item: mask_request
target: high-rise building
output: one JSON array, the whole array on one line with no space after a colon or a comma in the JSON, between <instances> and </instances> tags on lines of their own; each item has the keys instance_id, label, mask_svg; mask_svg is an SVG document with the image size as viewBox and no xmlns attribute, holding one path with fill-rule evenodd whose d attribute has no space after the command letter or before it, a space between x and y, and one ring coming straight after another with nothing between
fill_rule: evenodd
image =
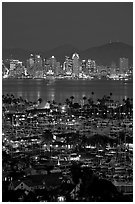
<instances>
[{"instance_id":1,"label":"high-rise building","mask_svg":"<svg viewBox=\"0 0 135 204\"><path fill-rule=\"evenodd\" d=\"M64 67L65 68L63 68L66 74L67 75L71 75L72 73L72 61L67 55L65 58Z\"/></svg>"},{"instance_id":2,"label":"high-rise building","mask_svg":"<svg viewBox=\"0 0 135 204\"><path fill-rule=\"evenodd\" d=\"M110 71L110 75L115 75L116 74L117 66L116 68L116 63L114 62L111 63Z\"/></svg>"},{"instance_id":3,"label":"high-rise building","mask_svg":"<svg viewBox=\"0 0 135 204\"><path fill-rule=\"evenodd\" d=\"M90 74L96 73L96 64L95 60L88 59L87 64L86 62L86 67L88 71L89 75Z\"/></svg>"},{"instance_id":4,"label":"high-rise building","mask_svg":"<svg viewBox=\"0 0 135 204\"><path fill-rule=\"evenodd\" d=\"M17 76L16 75L16 72L17 68L21 68L22 66L22 62L21 61L12 59L11 61L10 59L10 64L9 75L13 77Z\"/></svg>"},{"instance_id":5,"label":"high-rise building","mask_svg":"<svg viewBox=\"0 0 135 204\"><path fill-rule=\"evenodd\" d=\"M46 63L46 59L44 58L42 62L42 66L45 67Z\"/></svg>"},{"instance_id":6,"label":"high-rise building","mask_svg":"<svg viewBox=\"0 0 135 204\"><path fill-rule=\"evenodd\" d=\"M40 55L35 55L35 64L36 68L41 68L42 66L42 59Z\"/></svg>"},{"instance_id":7,"label":"high-rise building","mask_svg":"<svg viewBox=\"0 0 135 204\"><path fill-rule=\"evenodd\" d=\"M57 60L56 59L53 55L50 59L50 64L54 72L54 68L55 70Z\"/></svg>"},{"instance_id":8,"label":"high-rise building","mask_svg":"<svg viewBox=\"0 0 135 204\"><path fill-rule=\"evenodd\" d=\"M27 61L27 68L33 67L34 65L34 59L33 54L31 54L29 59Z\"/></svg>"},{"instance_id":9,"label":"high-rise building","mask_svg":"<svg viewBox=\"0 0 135 204\"><path fill-rule=\"evenodd\" d=\"M128 72L128 58L120 58L120 62L119 66L120 70L120 74L124 74Z\"/></svg>"},{"instance_id":10,"label":"high-rise building","mask_svg":"<svg viewBox=\"0 0 135 204\"><path fill-rule=\"evenodd\" d=\"M31 54L29 59L28 59L26 63L27 63L26 67L27 65L27 74L31 76L34 76L34 68L35 62L33 54Z\"/></svg>"},{"instance_id":11,"label":"high-rise building","mask_svg":"<svg viewBox=\"0 0 135 204\"><path fill-rule=\"evenodd\" d=\"M60 68L61 70L60 66L60 62L56 62L56 63L55 76L58 76L60 73L61 71Z\"/></svg>"},{"instance_id":12,"label":"high-rise building","mask_svg":"<svg viewBox=\"0 0 135 204\"><path fill-rule=\"evenodd\" d=\"M16 65L13 60L10 62L10 71L15 69Z\"/></svg>"},{"instance_id":13,"label":"high-rise building","mask_svg":"<svg viewBox=\"0 0 135 204\"><path fill-rule=\"evenodd\" d=\"M73 75L74 77L78 77L79 75L80 66L79 55L76 53L75 52L72 56L73 70Z\"/></svg>"},{"instance_id":14,"label":"high-rise building","mask_svg":"<svg viewBox=\"0 0 135 204\"><path fill-rule=\"evenodd\" d=\"M85 73L86 71L86 60L82 60L81 63L81 67L82 73Z\"/></svg>"},{"instance_id":15,"label":"high-rise building","mask_svg":"<svg viewBox=\"0 0 135 204\"><path fill-rule=\"evenodd\" d=\"M16 66L22 66L22 62L18 60L11 60L10 63L10 70L12 70L16 68Z\"/></svg>"}]
</instances>

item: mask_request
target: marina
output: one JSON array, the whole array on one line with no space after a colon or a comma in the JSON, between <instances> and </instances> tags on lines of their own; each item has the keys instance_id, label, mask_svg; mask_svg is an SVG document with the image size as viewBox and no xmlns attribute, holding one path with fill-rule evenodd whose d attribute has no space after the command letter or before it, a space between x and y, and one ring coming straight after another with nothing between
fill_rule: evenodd
<instances>
[{"instance_id":1,"label":"marina","mask_svg":"<svg viewBox=\"0 0 135 204\"><path fill-rule=\"evenodd\" d=\"M17 172L26 178L30 175L48 175L48 171L52 174L60 173L62 177L61 178L72 184L72 178L71 169L75 161L79 164L81 169L90 168L96 177L109 181L117 188L118 192L124 195L132 196L133 192L133 129L132 100L128 98L121 103L113 100L110 101L110 98L104 97L97 101L93 102L93 100L76 105L73 101L73 97L62 104L59 103L39 101L35 102L30 102L21 98L16 99L13 94L11 95L3 96L3 122L2 126L3 132L3 152L10 156L13 162L17 159L18 163L13 165L12 162L5 160L7 156L3 158L3 181L8 181L10 183L15 180ZM16 168L16 173L13 174L11 168ZM77 199L77 195L75 190L73 197ZM27 159L26 163L22 162Z\"/></svg>"}]
</instances>

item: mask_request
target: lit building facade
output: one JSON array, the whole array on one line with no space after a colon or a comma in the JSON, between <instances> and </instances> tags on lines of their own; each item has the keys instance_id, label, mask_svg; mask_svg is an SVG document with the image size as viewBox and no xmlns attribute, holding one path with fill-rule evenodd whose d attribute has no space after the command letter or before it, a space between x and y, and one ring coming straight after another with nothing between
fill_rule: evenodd
<instances>
[{"instance_id":1,"label":"lit building facade","mask_svg":"<svg viewBox=\"0 0 135 204\"><path fill-rule=\"evenodd\" d=\"M35 65L37 68L41 68L42 66L42 59L40 55L35 55Z\"/></svg>"},{"instance_id":2,"label":"lit building facade","mask_svg":"<svg viewBox=\"0 0 135 204\"><path fill-rule=\"evenodd\" d=\"M34 59L33 54L31 54L29 59L27 61L27 67L31 67L34 66Z\"/></svg>"},{"instance_id":3,"label":"lit building facade","mask_svg":"<svg viewBox=\"0 0 135 204\"><path fill-rule=\"evenodd\" d=\"M79 76L80 66L79 55L76 53L75 52L72 56L73 70L73 75L74 77L78 77Z\"/></svg>"},{"instance_id":4,"label":"lit building facade","mask_svg":"<svg viewBox=\"0 0 135 204\"><path fill-rule=\"evenodd\" d=\"M120 70L120 74L124 74L128 72L128 58L120 58L120 62L119 66Z\"/></svg>"},{"instance_id":5,"label":"lit building facade","mask_svg":"<svg viewBox=\"0 0 135 204\"><path fill-rule=\"evenodd\" d=\"M73 63L71 59L67 56L66 55L63 69L64 70L66 75L72 75L73 70L72 69L72 65Z\"/></svg>"},{"instance_id":6,"label":"lit building facade","mask_svg":"<svg viewBox=\"0 0 135 204\"><path fill-rule=\"evenodd\" d=\"M89 76L90 75L96 73L97 72L96 68L96 64L95 60L88 59L87 63L86 64L86 68L88 71Z\"/></svg>"},{"instance_id":7,"label":"lit building facade","mask_svg":"<svg viewBox=\"0 0 135 204\"><path fill-rule=\"evenodd\" d=\"M11 60L10 63L9 76L11 77L15 77L17 74L18 69L21 69L22 67L22 62L18 60Z\"/></svg>"},{"instance_id":8,"label":"lit building facade","mask_svg":"<svg viewBox=\"0 0 135 204\"><path fill-rule=\"evenodd\" d=\"M51 67L52 72L56 73L55 72L56 66L57 65L57 61L55 57L53 55L50 59L49 63Z\"/></svg>"},{"instance_id":9,"label":"lit building facade","mask_svg":"<svg viewBox=\"0 0 135 204\"><path fill-rule=\"evenodd\" d=\"M109 70L109 74L112 76L116 75L117 71L116 63L114 61L113 63L112 61L111 66Z\"/></svg>"}]
</instances>

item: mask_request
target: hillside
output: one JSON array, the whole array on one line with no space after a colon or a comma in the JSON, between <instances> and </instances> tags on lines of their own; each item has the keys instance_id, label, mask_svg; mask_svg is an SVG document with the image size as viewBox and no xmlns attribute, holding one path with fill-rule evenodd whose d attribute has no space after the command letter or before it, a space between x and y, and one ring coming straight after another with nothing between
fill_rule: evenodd
<instances>
[{"instance_id":1,"label":"hillside","mask_svg":"<svg viewBox=\"0 0 135 204\"><path fill-rule=\"evenodd\" d=\"M64 60L66 55L70 57L72 57L73 52L77 52L79 55L81 59L91 59L96 60L96 63L100 65L102 64L105 65L111 65L112 62L115 62L118 66L119 62L119 58L122 57L126 57L129 59L129 63L130 65L133 64L133 47L124 43L120 42L113 42L101 46L95 47L90 48L82 51L76 48L71 45L67 44L63 45L47 51L41 50L42 51L32 50L25 50L17 48L13 49L3 49L2 56L3 54L3 59L11 58L11 56L16 59L18 59L24 61L29 58L31 52L32 53L36 54L41 54L42 57L47 58L51 57L53 54L57 59L57 60L61 62L61 64Z\"/></svg>"}]
</instances>

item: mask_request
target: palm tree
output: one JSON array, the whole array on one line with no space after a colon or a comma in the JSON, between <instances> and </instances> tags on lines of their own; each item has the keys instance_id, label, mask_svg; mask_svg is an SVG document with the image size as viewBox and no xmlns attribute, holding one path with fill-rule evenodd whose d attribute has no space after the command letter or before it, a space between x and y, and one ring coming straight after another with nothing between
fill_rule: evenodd
<instances>
[{"instance_id":1,"label":"palm tree","mask_svg":"<svg viewBox=\"0 0 135 204\"><path fill-rule=\"evenodd\" d=\"M123 103L125 106L126 101L127 100L123 99Z\"/></svg>"},{"instance_id":2,"label":"palm tree","mask_svg":"<svg viewBox=\"0 0 135 204\"><path fill-rule=\"evenodd\" d=\"M112 94L110 91L110 96L111 98Z\"/></svg>"},{"instance_id":3,"label":"palm tree","mask_svg":"<svg viewBox=\"0 0 135 204\"><path fill-rule=\"evenodd\" d=\"M93 91L91 92L92 98L92 105L94 101L93 99L94 97L93 98L94 94L94 92Z\"/></svg>"},{"instance_id":4,"label":"palm tree","mask_svg":"<svg viewBox=\"0 0 135 204\"><path fill-rule=\"evenodd\" d=\"M12 99L15 98L13 94L11 94L11 97Z\"/></svg>"},{"instance_id":5,"label":"palm tree","mask_svg":"<svg viewBox=\"0 0 135 204\"><path fill-rule=\"evenodd\" d=\"M71 96L70 98L73 105L74 96Z\"/></svg>"},{"instance_id":6,"label":"palm tree","mask_svg":"<svg viewBox=\"0 0 135 204\"><path fill-rule=\"evenodd\" d=\"M55 99L54 101L53 99L52 104L55 105L56 103Z\"/></svg>"},{"instance_id":7,"label":"palm tree","mask_svg":"<svg viewBox=\"0 0 135 204\"><path fill-rule=\"evenodd\" d=\"M69 105L70 104L70 100L67 98L65 101L66 105Z\"/></svg>"},{"instance_id":8,"label":"palm tree","mask_svg":"<svg viewBox=\"0 0 135 204\"><path fill-rule=\"evenodd\" d=\"M90 97L88 100L88 104L91 105L92 103L92 99Z\"/></svg>"},{"instance_id":9,"label":"palm tree","mask_svg":"<svg viewBox=\"0 0 135 204\"><path fill-rule=\"evenodd\" d=\"M112 97L112 92L110 92L110 102L113 102Z\"/></svg>"},{"instance_id":10,"label":"palm tree","mask_svg":"<svg viewBox=\"0 0 135 204\"><path fill-rule=\"evenodd\" d=\"M87 98L86 96L83 96L83 105L84 105Z\"/></svg>"},{"instance_id":11,"label":"palm tree","mask_svg":"<svg viewBox=\"0 0 135 204\"><path fill-rule=\"evenodd\" d=\"M41 104L42 100L42 98L39 98L38 101L39 104Z\"/></svg>"},{"instance_id":12,"label":"palm tree","mask_svg":"<svg viewBox=\"0 0 135 204\"><path fill-rule=\"evenodd\" d=\"M91 95L92 95L92 99L93 101L94 92L92 90Z\"/></svg>"}]
</instances>

